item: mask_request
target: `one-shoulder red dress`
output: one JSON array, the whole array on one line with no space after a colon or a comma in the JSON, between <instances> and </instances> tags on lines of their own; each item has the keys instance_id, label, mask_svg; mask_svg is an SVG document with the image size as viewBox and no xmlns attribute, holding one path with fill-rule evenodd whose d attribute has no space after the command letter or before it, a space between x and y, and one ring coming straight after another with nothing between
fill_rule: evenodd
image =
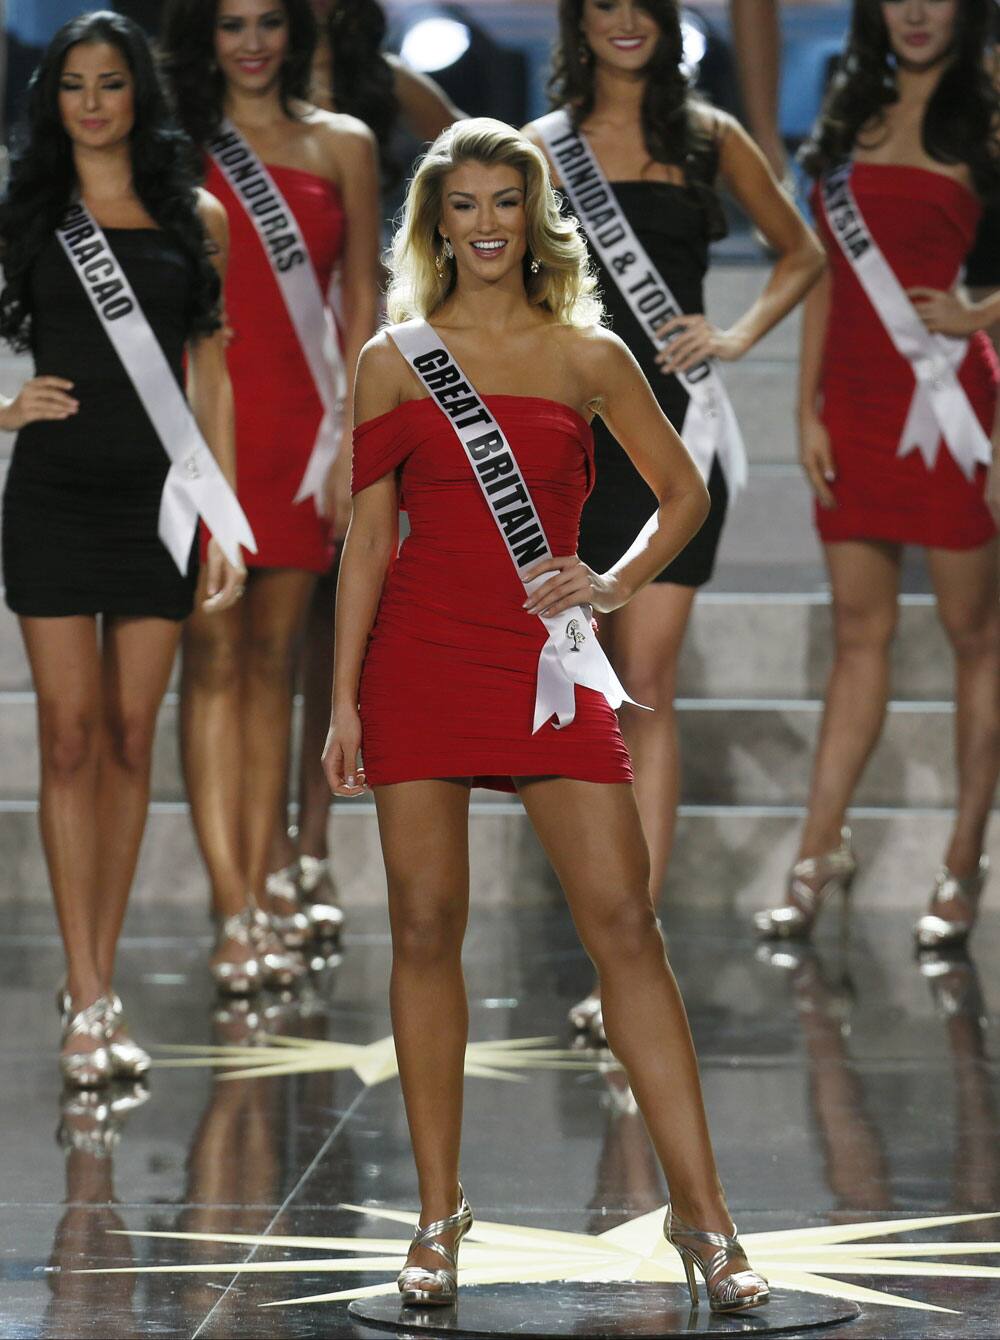
<instances>
[{"instance_id":1,"label":"one-shoulder red dress","mask_svg":"<svg viewBox=\"0 0 1000 1340\"><path fill-rule=\"evenodd\" d=\"M824 542L866 539L959 550L982 546L997 532L985 503L986 470L981 466L968 481L943 441L939 441L934 467L929 470L919 449L901 458L897 454L915 385L911 364L898 353L829 227L821 209L816 211L830 263L831 307L822 361L822 418L829 432L836 471L834 509L815 506L816 525ZM872 234L903 287L951 288L975 236L982 209L977 199L964 185L938 172L917 167L861 163L853 165L850 186ZM987 436L991 432L1000 372L995 353L984 331L971 338L958 378Z\"/></svg>"},{"instance_id":2,"label":"one-shoulder red dress","mask_svg":"<svg viewBox=\"0 0 1000 1340\"><path fill-rule=\"evenodd\" d=\"M258 553L244 555L249 565L264 568L288 567L320 573L328 571L333 555L330 525L318 515L313 498L295 503L323 414L322 404L262 243L244 207L210 158L205 187L222 202L227 212L230 231L230 253L225 292L226 317L233 334L227 353L235 400L238 495L257 541ZM347 222L337 187L327 179L299 169L268 165L268 170L294 214L303 235L323 293L327 293L344 241Z\"/></svg>"},{"instance_id":3,"label":"one-shoulder red dress","mask_svg":"<svg viewBox=\"0 0 1000 1340\"><path fill-rule=\"evenodd\" d=\"M538 657L548 634L540 620L523 609L524 589L454 431L436 403L427 398L407 402L355 429L352 489L356 494L390 472L398 472L401 505L409 514L410 530L387 576L363 666L360 688L363 760L369 784L377 786L424 779L460 778L498 790L513 790L512 777L558 776L605 783L631 782L631 766L614 711L600 693L577 686L575 720L563 730L549 722L532 734ZM588 424L566 404L532 397L494 396L486 398L515 453L555 554L576 553L581 509L593 482L593 440Z\"/></svg>"}]
</instances>

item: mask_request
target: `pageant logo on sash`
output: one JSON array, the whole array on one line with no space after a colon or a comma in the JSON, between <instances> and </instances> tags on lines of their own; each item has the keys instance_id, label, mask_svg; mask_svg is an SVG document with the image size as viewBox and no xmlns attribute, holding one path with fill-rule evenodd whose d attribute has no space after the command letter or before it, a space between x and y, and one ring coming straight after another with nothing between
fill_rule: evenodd
<instances>
[{"instance_id":1,"label":"pageant logo on sash","mask_svg":"<svg viewBox=\"0 0 1000 1340\"><path fill-rule=\"evenodd\" d=\"M454 429L519 576L537 560L553 556L543 526L511 446L501 427L430 324L418 319L390 329L391 337ZM575 684L601 692L613 708L632 701L624 691L597 639L582 632L590 627L592 614L588 606L571 609L568 624L565 615L540 618L549 634L539 657L533 727L533 734L555 715L559 728L571 725L575 715ZM549 573L523 584L529 593L545 582Z\"/></svg>"},{"instance_id":2,"label":"pageant logo on sash","mask_svg":"<svg viewBox=\"0 0 1000 1340\"><path fill-rule=\"evenodd\" d=\"M162 494L159 518L159 535L182 574L186 572L200 514L232 564L241 564L240 547L257 552L253 534L239 503L202 436L186 398L124 272L100 228L82 203L72 205L56 234L141 401L171 463Z\"/></svg>"},{"instance_id":3,"label":"pageant logo on sash","mask_svg":"<svg viewBox=\"0 0 1000 1340\"><path fill-rule=\"evenodd\" d=\"M576 130L566 109L559 109L536 122L566 194L589 239L591 247L613 279L638 324L658 351L668 345L675 336L662 339L655 333L669 320L683 311L632 228L585 137ZM746 484L748 468L745 447L729 397L713 362L705 360L677 376L690 398L682 429L684 441L706 483L710 475L713 459L718 456L731 498L735 498Z\"/></svg>"},{"instance_id":4,"label":"pageant logo on sash","mask_svg":"<svg viewBox=\"0 0 1000 1340\"><path fill-rule=\"evenodd\" d=\"M235 193L258 234L307 363L324 413L306 471L294 499L295 504L313 497L318 511L326 477L338 451L343 422L347 380L332 313L325 299L296 217L263 163L232 124L226 120L219 135L207 145L211 157Z\"/></svg>"},{"instance_id":5,"label":"pageant logo on sash","mask_svg":"<svg viewBox=\"0 0 1000 1340\"><path fill-rule=\"evenodd\" d=\"M917 381L897 453L902 458L918 448L929 470L936 462L939 440L943 438L960 469L971 480L978 464L989 465L993 457L990 442L956 376L968 349L968 341L928 332L904 289L869 230L851 188L851 165L847 163L827 175L821 183L821 199L828 225L899 354L910 363Z\"/></svg>"}]
</instances>

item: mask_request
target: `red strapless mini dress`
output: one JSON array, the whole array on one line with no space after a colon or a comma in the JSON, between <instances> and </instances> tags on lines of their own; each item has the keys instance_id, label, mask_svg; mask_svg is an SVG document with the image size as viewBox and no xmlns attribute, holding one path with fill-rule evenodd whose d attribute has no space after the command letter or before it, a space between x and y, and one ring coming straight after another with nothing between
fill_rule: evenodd
<instances>
[{"instance_id":1,"label":"red strapless mini dress","mask_svg":"<svg viewBox=\"0 0 1000 1340\"><path fill-rule=\"evenodd\" d=\"M210 159L205 186L226 207L230 230L230 253L225 292L226 316L233 333L227 356L235 399L238 496L257 540L258 553L245 555L248 565L263 568L287 567L320 573L327 571L334 555L330 527L318 514L312 498L297 504L293 501L303 477L324 411L262 243L242 204ZM343 247L346 225L340 194L333 182L302 170L268 164L268 169L299 223L324 295Z\"/></svg>"},{"instance_id":2,"label":"red strapless mini dress","mask_svg":"<svg viewBox=\"0 0 1000 1340\"><path fill-rule=\"evenodd\" d=\"M599 692L576 687L576 719L561 731L550 722L532 734L538 657L547 635L540 620L523 609L524 590L453 429L436 404L427 398L409 401L355 429L353 489L356 494L390 472L398 472L402 506L409 514L410 530L387 577L364 662L360 687L363 759L369 783L377 786L424 779L461 778L498 790L513 790L512 776L559 776L604 783L627 783L633 775L614 711ZM593 440L588 424L566 404L521 396L486 397L513 448L555 554L575 553L582 505L593 483Z\"/></svg>"},{"instance_id":3,"label":"red strapless mini dress","mask_svg":"<svg viewBox=\"0 0 1000 1340\"><path fill-rule=\"evenodd\" d=\"M832 295L821 377L824 422L829 432L837 476L832 487L836 508L815 507L816 522L822 541L879 540L955 550L972 549L985 543L997 532L984 500L987 470L980 467L971 481L967 480L942 439L932 470L917 449L901 459L897 453L916 382L911 366L896 350L818 207L816 211L830 263ZM850 184L870 230L903 287L950 288L974 239L981 214L981 204L963 185L940 173L920 168L862 163L853 165ZM983 428L991 433L1000 369L987 335L980 331L971 340L958 377Z\"/></svg>"}]
</instances>

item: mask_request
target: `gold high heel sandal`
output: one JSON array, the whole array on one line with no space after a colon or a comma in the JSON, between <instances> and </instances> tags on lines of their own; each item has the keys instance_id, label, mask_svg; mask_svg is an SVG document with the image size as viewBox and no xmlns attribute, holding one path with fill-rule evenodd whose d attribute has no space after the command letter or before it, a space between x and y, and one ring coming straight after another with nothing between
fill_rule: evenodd
<instances>
[{"instance_id":1,"label":"gold high heel sandal","mask_svg":"<svg viewBox=\"0 0 1000 1340\"><path fill-rule=\"evenodd\" d=\"M122 1000L113 990L108 999L106 1022L108 1045L115 1077L119 1079L141 1080L147 1076L151 1063L150 1055L130 1037Z\"/></svg>"},{"instance_id":2,"label":"gold high heel sandal","mask_svg":"<svg viewBox=\"0 0 1000 1340\"><path fill-rule=\"evenodd\" d=\"M919 918L914 927L914 934L918 950L930 950L961 945L968 939L978 917L979 901L989 873L989 858L982 854L977 871L973 875L962 878L952 875L945 866L937 874L928 913ZM950 917L941 917L935 910L943 905L951 905L958 915Z\"/></svg>"},{"instance_id":3,"label":"gold high heel sandal","mask_svg":"<svg viewBox=\"0 0 1000 1340\"><path fill-rule=\"evenodd\" d=\"M422 1246L439 1255L446 1265L434 1270L416 1266L405 1266L398 1277L397 1283L401 1296L402 1306L452 1306L457 1300L458 1251L463 1240L473 1225L474 1216L460 1183L459 1188L459 1207L455 1214L424 1227L418 1225L409 1248L410 1252ZM435 1239L454 1230L455 1235L453 1247L449 1247Z\"/></svg>"},{"instance_id":4,"label":"gold high heel sandal","mask_svg":"<svg viewBox=\"0 0 1000 1340\"><path fill-rule=\"evenodd\" d=\"M710 1310L717 1313L743 1311L762 1306L769 1301L769 1288L766 1280L749 1267L731 1274L724 1273L737 1258L747 1259L735 1232L731 1235L694 1229L680 1221L668 1206L663 1229L665 1238L678 1251L684 1267L692 1308L697 1308L699 1301L696 1270L705 1280ZM753 1293L741 1292L753 1285Z\"/></svg>"},{"instance_id":5,"label":"gold high heel sandal","mask_svg":"<svg viewBox=\"0 0 1000 1340\"><path fill-rule=\"evenodd\" d=\"M68 993L61 993L61 1005L65 1002L66 1008L61 1008L63 1048L75 1038L87 1037L101 1044L91 1050L62 1050L58 1061L64 1081L73 1088L82 1089L98 1088L107 1085L113 1077L113 1065L107 1042L106 1014L110 1004L106 996L101 996L89 1005L76 1012Z\"/></svg>"},{"instance_id":6,"label":"gold high heel sandal","mask_svg":"<svg viewBox=\"0 0 1000 1340\"><path fill-rule=\"evenodd\" d=\"M265 912L259 909L252 913L251 937L256 949L264 986L281 990L291 988L301 981L308 970L301 958L287 949L274 927L272 918Z\"/></svg>"},{"instance_id":7,"label":"gold high heel sandal","mask_svg":"<svg viewBox=\"0 0 1000 1340\"><path fill-rule=\"evenodd\" d=\"M268 875L264 881L271 924L285 946L290 949L301 949L313 935L313 927L309 917L300 905L299 888L297 883L298 865L294 863Z\"/></svg>"},{"instance_id":8,"label":"gold high heel sandal","mask_svg":"<svg viewBox=\"0 0 1000 1340\"><path fill-rule=\"evenodd\" d=\"M312 925L314 934L318 940L338 941L343 928L344 912L337 902L329 859L303 855L299 857L297 881L302 906ZM323 897L319 896L320 887L325 884L328 888Z\"/></svg>"},{"instance_id":9,"label":"gold high heel sandal","mask_svg":"<svg viewBox=\"0 0 1000 1340\"><path fill-rule=\"evenodd\" d=\"M845 909L857 870L857 862L851 846L851 830L845 826L841 831L841 842L838 848L821 856L801 859L789 872L785 905L756 911L753 920L758 936L767 939L803 939L808 937L823 905L837 891L843 896Z\"/></svg>"},{"instance_id":10,"label":"gold high heel sandal","mask_svg":"<svg viewBox=\"0 0 1000 1340\"><path fill-rule=\"evenodd\" d=\"M211 974L219 991L225 995L240 996L252 995L261 989L263 976L256 952L242 960L214 959L209 964ZM253 913L249 909L231 915L219 923L216 950L220 949L225 941L231 941L245 948L254 949L253 930Z\"/></svg>"}]
</instances>

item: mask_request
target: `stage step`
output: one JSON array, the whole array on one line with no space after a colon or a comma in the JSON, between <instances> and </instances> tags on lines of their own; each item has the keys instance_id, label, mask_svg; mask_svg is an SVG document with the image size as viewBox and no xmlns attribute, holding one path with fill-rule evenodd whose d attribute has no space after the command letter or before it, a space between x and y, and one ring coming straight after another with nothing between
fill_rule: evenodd
<instances>
[{"instance_id":1,"label":"stage step","mask_svg":"<svg viewBox=\"0 0 1000 1340\"><path fill-rule=\"evenodd\" d=\"M818 700L683 698L678 703L684 765L684 801L702 804L797 804L805 802L822 704ZM953 712L950 702L896 702L891 706L883 738L857 793L858 804L947 806L953 799ZM37 758L34 698L31 694L0 694L0 799L29 800L37 791ZM159 800L182 800L184 795L178 760L176 695L170 694L159 718L153 774L153 797Z\"/></svg>"},{"instance_id":2,"label":"stage step","mask_svg":"<svg viewBox=\"0 0 1000 1340\"><path fill-rule=\"evenodd\" d=\"M795 807L685 807L681 813L673 862L661 903L668 932L671 903L693 902L733 907L740 915L779 899L788 868L795 858L803 811ZM853 893L857 904L864 907L922 909L949 834L951 816L946 810L859 808L850 815L861 868ZM488 805L473 801L471 837L473 896L478 904L519 904L528 899L559 899L559 889L516 798ZM185 806L155 804L151 810L133 897L137 905L208 905L207 884ZM384 876L373 807L365 802L335 805L330 826L335 875L346 907L383 904L385 897ZM5 867L4 897L19 902L45 902L50 898L33 805L0 805L0 845ZM1000 825L994 823L988 847L995 869L1000 865ZM901 941L908 935L908 925L900 927Z\"/></svg>"}]
</instances>

